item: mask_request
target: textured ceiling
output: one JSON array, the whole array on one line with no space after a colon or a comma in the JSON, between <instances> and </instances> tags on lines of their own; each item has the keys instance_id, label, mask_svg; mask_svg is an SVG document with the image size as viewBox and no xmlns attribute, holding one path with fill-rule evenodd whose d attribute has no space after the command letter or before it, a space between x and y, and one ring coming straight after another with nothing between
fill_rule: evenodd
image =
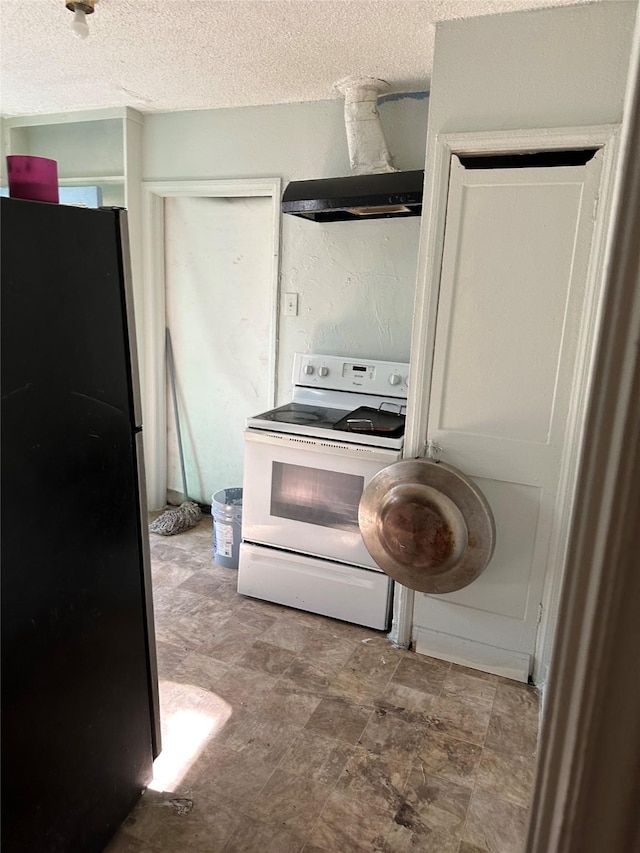
<instances>
[{"instance_id":1,"label":"textured ceiling","mask_svg":"<svg viewBox=\"0 0 640 853\"><path fill-rule=\"evenodd\" d=\"M128 105L145 112L203 109L320 100L336 97L331 89L335 81L354 74L386 78L394 92L429 89L433 52L434 22L439 20L576 3L580 0L288 0L221 0L97 0L95 13L88 17L90 37L79 41L70 30L73 15L65 9L65 0L0 0L0 114L7 116Z\"/></svg>"}]
</instances>

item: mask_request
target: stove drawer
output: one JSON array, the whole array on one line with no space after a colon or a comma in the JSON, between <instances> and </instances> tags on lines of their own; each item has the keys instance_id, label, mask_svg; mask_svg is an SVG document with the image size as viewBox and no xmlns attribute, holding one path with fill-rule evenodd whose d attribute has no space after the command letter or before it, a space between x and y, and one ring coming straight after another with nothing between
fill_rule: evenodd
<instances>
[{"instance_id":1,"label":"stove drawer","mask_svg":"<svg viewBox=\"0 0 640 853\"><path fill-rule=\"evenodd\" d=\"M388 630L390 617L393 582L384 574L289 552L241 543L238 576L238 590L241 594L381 630Z\"/></svg>"}]
</instances>

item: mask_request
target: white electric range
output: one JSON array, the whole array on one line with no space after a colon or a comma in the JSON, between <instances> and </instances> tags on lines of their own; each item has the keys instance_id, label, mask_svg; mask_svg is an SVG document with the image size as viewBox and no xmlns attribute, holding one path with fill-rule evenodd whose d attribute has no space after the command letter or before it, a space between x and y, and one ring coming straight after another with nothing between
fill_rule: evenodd
<instances>
[{"instance_id":1,"label":"white electric range","mask_svg":"<svg viewBox=\"0 0 640 853\"><path fill-rule=\"evenodd\" d=\"M404 363L303 354L294 355L293 398L290 403L246 420L242 533L238 577L239 593L378 629L389 628L393 583L372 560L362 540L358 525L358 507L364 488L378 471L401 458L409 365Z\"/></svg>"}]
</instances>

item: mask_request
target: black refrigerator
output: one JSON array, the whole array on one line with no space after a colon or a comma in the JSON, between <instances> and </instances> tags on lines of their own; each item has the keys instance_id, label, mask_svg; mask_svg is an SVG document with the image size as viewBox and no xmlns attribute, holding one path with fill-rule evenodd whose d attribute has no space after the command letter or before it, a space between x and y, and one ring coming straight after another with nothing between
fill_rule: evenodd
<instances>
[{"instance_id":1,"label":"black refrigerator","mask_svg":"<svg viewBox=\"0 0 640 853\"><path fill-rule=\"evenodd\" d=\"M152 761L160 750L157 678L143 466L141 417L125 210L91 209L2 198L0 211L1 341L1 684L2 853L91 853L101 851L134 805L152 774Z\"/></svg>"}]
</instances>

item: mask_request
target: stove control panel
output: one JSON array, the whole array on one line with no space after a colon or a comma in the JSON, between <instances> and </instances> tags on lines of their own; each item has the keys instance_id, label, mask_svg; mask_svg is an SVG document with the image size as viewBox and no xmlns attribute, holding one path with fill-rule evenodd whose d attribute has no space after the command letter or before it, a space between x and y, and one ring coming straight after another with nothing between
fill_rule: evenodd
<instances>
[{"instance_id":1,"label":"stove control panel","mask_svg":"<svg viewBox=\"0 0 640 853\"><path fill-rule=\"evenodd\" d=\"M409 367L407 363L390 362L366 359L362 360L332 356L296 353L294 357L293 384L297 386L313 387L329 390L358 392L373 395L406 398L408 391Z\"/></svg>"}]
</instances>

